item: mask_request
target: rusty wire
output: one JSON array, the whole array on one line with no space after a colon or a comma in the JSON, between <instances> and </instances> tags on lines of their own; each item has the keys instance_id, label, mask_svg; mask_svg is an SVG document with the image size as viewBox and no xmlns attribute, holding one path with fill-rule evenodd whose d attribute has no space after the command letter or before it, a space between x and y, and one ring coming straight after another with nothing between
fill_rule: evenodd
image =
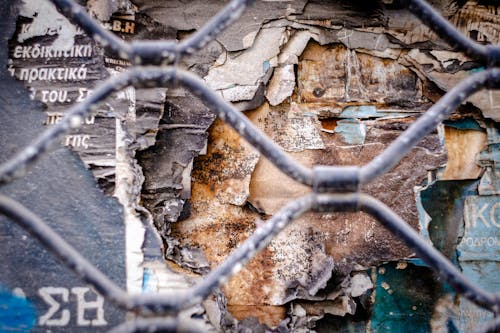
<instances>
[{"instance_id":1,"label":"rusty wire","mask_svg":"<svg viewBox=\"0 0 500 333\"><path fill-rule=\"evenodd\" d=\"M498 314L500 307L500 294L486 291L470 281L445 257L388 207L376 199L361 192L361 187L389 171L421 140L473 93L483 88L498 88L500 84L500 68L492 68L500 62L500 47L481 45L465 37L423 0L403 0L409 9L441 37L466 54L490 68L470 76L452 89L416 121L386 149L365 166L316 166L311 169L297 163L230 104L208 88L203 80L191 73L170 65L177 63L183 56L196 52L217 36L220 32L237 19L253 0L234 0L191 37L179 43L172 41L136 41L127 43L103 28L72 0L51 0L63 13L109 51L136 66L102 83L86 100L70 109L59 123L47 129L31 144L0 166L0 185L10 182L23 175L29 166L36 162L61 136L80 124L79 120L112 94L129 86L140 88L155 87L182 86L190 90L222 120L226 122L284 173L293 179L312 188L310 194L290 202L278 211L267 223L261 224L245 242L226 258L224 262L188 291L153 294L131 295L118 286L94 266L36 215L11 198L0 194L0 212L20 225L106 299L122 309L135 311L139 316L136 320L119 325L109 332L201 331L195 324L181 323L176 318L180 311L198 303L213 293L215 289L235 274L260 250L267 246L274 237L290 223L305 212L363 211L374 217L391 232L402 240L430 267L435 271L459 293L477 305ZM479 328L479 332L492 332L500 328L500 320L496 319Z\"/></svg>"}]
</instances>

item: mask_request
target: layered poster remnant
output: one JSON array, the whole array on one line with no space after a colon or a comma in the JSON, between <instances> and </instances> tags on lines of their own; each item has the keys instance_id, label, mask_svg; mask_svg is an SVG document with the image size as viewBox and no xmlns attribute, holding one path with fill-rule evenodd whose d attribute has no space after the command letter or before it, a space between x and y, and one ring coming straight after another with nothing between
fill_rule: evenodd
<instances>
[{"instance_id":1,"label":"layered poster remnant","mask_svg":"<svg viewBox=\"0 0 500 333\"><path fill-rule=\"evenodd\" d=\"M34 212L78 251L122 288L126 288L125 231L123 220L123 208L116 199L107 196L97 186L98 182L106 190L114 181L116 138L116 113L126 111L131 100L119 97L114 103L104 106L82 120L82 127L63 138L60 147L56 147L22 178L2 187L1 192L16 199ZM103 61L103 53L93 40L59 14L53 5L43 0L16 4L7 2L2 4L2 13L6 13L2 34L2 49L9 50L8 57L2 59L1 89L2 109L0 113L1 157L3 163L47 127L58 123L70 106L80 102L90 94L95 86L109 76ZM26 231L2 216L0 231L2 256L0 260L2 299L1 331L35 332L102 332L125 321L125 312L117 308L78 277ZM87 166L92 166L93 174L88 171ZM75 154L63 147L71 147Z\"/></svg>"},{"instance_id":2,"label":"layered poster remnant","mask_svg":"<svg viewBox=\"0 0 500 333\"><path fill-rule=\"evenodd\" d=\"M259 225L263 224L287 202L311 191L283 174L188 91L177 87L166 89L127 89L110 98L82 121L82 126L64 137L59 146L25 177L1 189L35 211L109 277L132 293L186 289L225 260ZM257 127L302 165L366 165L458 82L485 68L452 48L408 12L399 1L361 2L296 0L278 1L257 1L242 17L203 49L172 65L186 68L205 80L207 85L243 112ZM453 293L410 249L365 213L307 214L282 232L215 295L180 315L198 320L206 331L255 331L306 332L312 331L405 332L410 325L415 332L467 332L494 316ZM363 189L385 203L453 262L469 278L489 291L498 291L498 228L500 224L499 92L484 89L473 96L407 154L395 168ZM43 129L57 123L73 104L83 101L102 81L127 69L131 64L110 54L58 12L49 1L37 0L11 6L3 35L2 105L0 115L1 160L5 160ZM125 320L126 316L81 282L19 228L2 219L0 267L7 272L0 279L0 303L18 314L5 323L14 329L42 331L103 331ZM105 27L125 40L164 39L183 41L225 5L219 1L91 0L79 2ZM482 44L499 43L498 7L494 1L441 1L433 1L433 6L465 35Z\"/></svg>"},{"instance_id":3,"label":"layered poster remnant","mask_svg":"<svg viewBox=\"0 0 500 333\"><path fill-rule=\"evenodd\" d=\"M84 256L122 288L132 293L157 292L162 289L185 288L189 285L188 280L167 270L163 261L161 240L153 227L151 215L138 204L143 179L141 170L135 159L135 151L152 146L164 106L165 89L144 90L129 88L120 92L99 106L83 119L78 129L71 132L61 140L60 145L70 149L59 148L24 178L1 189L29 207L44 219ZM81 29L59 13L50 1L41 0L22 3L4 3L5 11L11 13L3 38L5 54L4 67L6 104L2 117L2 133L5 137L3 161L27 144L46 127L56 125L68 110L91 94L96 86L127 68L129 63L109 54ZM17 267L3 275L2 290L5 294L2 304L13 310L5 318L25 312L18 320L2 322L2 329L31 329L38 331L105 331L125 321L125 311L116 308L78 278L72 272L12 223L3 225L2 267L7 271L10 266ZM124 2L112 7L89 1L88 9L99 19L104 27L126 40L138 35L144 38L174 38L169 31L146 17L135 14L137 9L132 3ZM22 304L21 312L17 304Z\"/></svg>"}]
</instances>

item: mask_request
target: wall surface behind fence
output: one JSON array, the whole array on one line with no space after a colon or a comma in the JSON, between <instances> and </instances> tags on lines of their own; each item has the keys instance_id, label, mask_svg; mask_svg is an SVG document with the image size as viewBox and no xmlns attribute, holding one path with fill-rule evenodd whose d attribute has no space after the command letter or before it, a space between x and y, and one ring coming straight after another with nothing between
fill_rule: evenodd
<instances>
[{"instance_id":1,"label":"wall surface behind fence","mask_svg":"<svg viewBox=\"0 0 500 333\"><path fill-rule=\"evenodd\" d=\"M185 88L125 89L94 110L77 129L62 138L60 145L23 179L0 189L34 210L107 275L130 292L156 292L185 289L221 263L255 230L290 200L310 192L309 188L289 179ZM459 81L486 68L451 48L396 1L348 4L343 1L256 1L237 21L203 49L174 65L201 76L208 86L244 113L250 121L302 165L364 165L371 161ZM291 224L214 296L182 314L196 317L206 331L260 331L278 329L294 332L318 331L403 332L410 326L417 332L467 332L494 315L457 296L397 238L366 213L307 213ZM362 189L381 200L451 260L474 282L491 291L498 291L500 219L500 159L499 150L500 92L484 89L474 95L407 154L395 168ZM1 34L1 63L0 156L2 162L44 128L58 123L70 107L90 96L97 85L131 67L129 63L108 52L44 0L2 5L6 13ZM28 236L3 219L0 230L1 266L0 292L5 289L5 303L20 302L27 315L10 327L36 327L34 331L105 331L123 321L126 313L114 308L37 245L26 241ZM225 6L219 1L101 1L82 3L108 29L125 40L148 39L185 40ZM500 44L499 8L485 1L440 1L432 5L465 35L483 44Z\"/></svg>"}]
</instances>

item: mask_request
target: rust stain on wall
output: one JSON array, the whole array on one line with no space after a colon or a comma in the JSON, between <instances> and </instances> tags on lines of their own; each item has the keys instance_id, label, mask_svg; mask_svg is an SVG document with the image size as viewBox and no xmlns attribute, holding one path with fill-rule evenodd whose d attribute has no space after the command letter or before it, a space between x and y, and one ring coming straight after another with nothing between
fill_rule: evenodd
<instances>
[{"instance_id":1,"label":"rust stain on wall","mask_svg":"<svg viewBox=\"0 0 500 333\"><path fill-rule=\"evenodd\" d=\"M348 49L342 45L322 46L311 42L302 55L298 68L298 92L301 102L323 104L328 103L326 107L330 109L341 108L352 104L372 103L380 105L393 105L397 107L410 107L423 104L425 101L422 96L422 84L416 75L409 69L401 65L397 61L390 59L385 59Z\"/></svg>"},{"instance_id":2,"label":"rust stain on wall","mask_svg":"<svg viewBox=\"0 0 500 333\"><path fill-rule=\"evenodd\" d=\"M413 122L426 100L421 96L419 79L415 74L392 60L382 60L370 55L353 53L342 46L323 47L313 43L309 45L299 65L300 85L290 101L274 106L264 103L261 107L249 112L248 117L297 161L307 166L316 164L331 165L363 165L379 154ZM302 308L310 316L322 316L327 313L339 315L356 312L354 297L348 290L329 285L329 281L342 280L347 286L355 271L389 260L395 260L413 255L408 249L374 220L364 213L339 213L321 214L309 213L294 222L272 241L269 247L252 260L223 288L229 309L239 319L249 316L256 316L263 322L275 327L284 317L282 306L293 300L305 300L315 302ZM231 128L217 120L210 129L207 154L196 158L193 169L189 217L172 225L171 238L176 240L179 251L186 255L191 251L201 250L211 268L215 267L252 233L259 218L266 219L293 198L308 193L310 189L291 180L251 148ZM446 155L439 140L438 133L434 132L413 149L394 170L366 188L369 193L375 194L415 228L420 228L413 188L427 179L431 171L446 163ZM338 118L320 118L310 111L310 105L316 103L334 108L372 102L376 106L400 106L402 99L413 108L395 118L381 112L367 117L363 110L336 114ZM364 144L353 144L346 141L350 134L335 131L350 119L361 129ZM346 75L346 60L349 56L356 66ZM264 307L267 312L254 312L252 306ZM381 79L385 80L383 90L378 89ZM320 95L316 88L321 85L324 90ZM326 132L324 124L331 124ZM391 97L383 94L392 91Z\"/></svg>"},{"instance_id":3,"label":"rust stain on wall","mask_svg":"<svg viewBox=\"0 0 500 333\"><path fill-rule=\"evenodd\" d=\"M339 261L343 258L355 258L353 262L368 264L378 261L376 253L387 259L392 255L397 256L409 252L400 247L392 245L396 240L387 235L386 231L366 215L359 213L348 215L338 213L326 215L321 217L307 216L295 222L293 226L303 224L330 236L325 239L327 253ZM447 161L436 131L415 148L393 171L367 187L367 191L376 195L416 228L418 224L418 219L413 188L427 178L429 171L437 168ZM322 140L325 144L325 149L296 153L292 156L306 165L316 164L331 165L363 165L382 152L415 118L405 118L403 119L373 120L367 121L367 134L365 144L361 145L346 144L339 135L321 132ZM272 214L291 198L306 193L307 189L288 180L266 161L262 159L257 166L252 179L250 202L265 213ZM280 122L279 113L268 113L273 116L257 123L257 125ZM419 164L420 168L414 169Z\"/></svg>"}]
</instances>

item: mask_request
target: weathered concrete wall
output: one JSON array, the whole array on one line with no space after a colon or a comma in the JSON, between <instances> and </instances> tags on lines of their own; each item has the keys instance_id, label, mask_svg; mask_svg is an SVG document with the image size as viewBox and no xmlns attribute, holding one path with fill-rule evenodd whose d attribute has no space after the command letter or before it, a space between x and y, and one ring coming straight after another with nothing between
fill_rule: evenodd
<instances>
[{"instance_id":1,"label":"weathered concrete wall","mask_svg":"<svg viewBox=\"0 0 500 333\"><path fill-rule=\"evenodd\" d=\"M303 165L364 165L378 155L416 119L459 81L484 67L451 49L396 1L373 2L311 1L257 1L242 18L201 51L177 64L203 77L208 86L245 113L251 121ZM80 130L66 137L64 144L78 153L106 192L117 196L125 207L127 247L127 287L132 291L185 287L218 264L285 203L311 190L286 177L186 90L174 89L128 90L96 110ZM492 317L453 295L399 240L364 213L309 214L294 222L222 288L222 294L197 309L212 330L259 330L275 328L297 332L335 328L370 332L403 331L409 322L418 330L438 332L444 326L467 332L480 319ZM498 132L500 93L485 89L472 97L435 131L419 143L393 170L363 189L383 201L464 270L466 275L487 289L497 290L498 228L500 222ZM22 6L9 49L9 72L31 90L33 98L46 104L47 127L54 123L66 110L106 78L126 69L129 64L104 53L101 47L64 19L48 20L60 15L42 0ZM144 0L115 2L88 0L87 9L124 39L184 39L225 5L218 1L162 1ZM488 2L436 1L432 4L466 35L481 43L499 43L498 7ZM74 75L52 80L47 78L49 70L76 69ZM171 271L160 265L160 244ZM35 46L46 50L35 57Z\"/></svg>"}]
</instances>

